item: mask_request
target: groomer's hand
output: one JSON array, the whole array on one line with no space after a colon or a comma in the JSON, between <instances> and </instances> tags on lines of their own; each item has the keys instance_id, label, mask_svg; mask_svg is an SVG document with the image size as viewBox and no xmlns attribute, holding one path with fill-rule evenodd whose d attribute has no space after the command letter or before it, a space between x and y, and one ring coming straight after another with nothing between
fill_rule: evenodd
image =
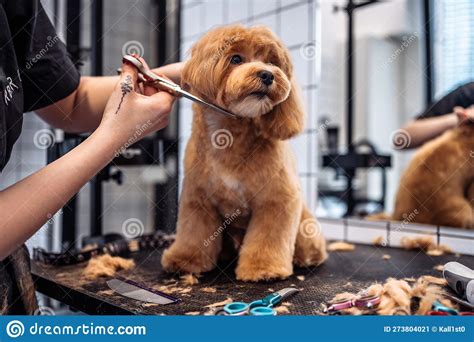
<instances>
[{"instance_id":1,"label":"groomer's hand","mask_svg":"<svg viewBox=\"0 0 474 342\"><path fill-rule=\"evenodd\" d=\"M467 108L464 108L460 106L454 107L454 111L458 118L459 124L461 124L465 123L469 121L474 123L474 105L471 106Z\"/></svg>"},{"instance_id":2,"label":"groomer's hand","mask_svg":"<svg viewBox=\"0 0 474 342\"><path fill-rule=\"evenodd\" d=\"M169 116L175 97L163 91L158 91L155 87L138 85L138 73L135 67L127 63L123 63L121 77L107 103L101 124L98 129L105 130L114 141L120 145L128 143L129 144L136 142L152 132L165 128L168 124Z\"/></svg>"}]
</instances>

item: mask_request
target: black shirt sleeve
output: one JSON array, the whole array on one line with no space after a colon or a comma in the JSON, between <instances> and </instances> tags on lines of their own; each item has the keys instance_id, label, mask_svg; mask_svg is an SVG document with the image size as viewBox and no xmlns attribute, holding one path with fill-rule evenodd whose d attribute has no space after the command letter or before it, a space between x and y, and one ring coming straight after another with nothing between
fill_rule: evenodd
<instances>
[{"instance_id":1,"label":"black shirt sleeve","mask_svg":"<svg viewBox=\"0 0 474 342\"><path fill-rule=\"evenodd\" d=\"M418 115L416 119L422 119L434 117L452 113L455 106L460 106L466 108L474 104L474 82L470 82L461 86L450 92L437 101L433 103L422 113Z\"/></svg>"},{"instance_id":2,"label":"black shirt sleeve","mask_svg":"<svg viewBox=\"0 0 474 342\"><path fill-rule=\"evenodd\" d=\"M44 107L60 100L68 96L78 87L80 76L78 71L69 57L65 46L58 36L54 28L46 14L40 2L41 1L19 1L16 5L16 14L12 19L11 25L15 27L11 31L16 33L13 38L24 92L24 112L30 111ZM31 2L33 7L29 9L24 7L30 6ZM31 12L33 16L22 14Z\"/></svg>"}]
</instances>

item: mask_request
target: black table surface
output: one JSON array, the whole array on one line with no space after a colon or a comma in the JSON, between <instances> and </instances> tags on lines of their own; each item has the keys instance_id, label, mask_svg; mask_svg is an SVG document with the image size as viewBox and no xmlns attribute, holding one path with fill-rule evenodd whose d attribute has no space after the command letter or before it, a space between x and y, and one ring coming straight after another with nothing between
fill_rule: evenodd
<instances>
[{"instance_id":1,"label":"black table surface","mask_svg":"<svg viewBox=\"0 0 474 342\"><path fill-rule=\"evenodd\" d=\"M289 315L316 315L322 313L322 305L338 293L347 291L355 293L377 282L382 282L390 277L401 278L415 278L424 275L442 276L441 272L434 269L436 265L444 264L450 261L458 261L470 267L474 266L474 257L461 255L450 254L437 257L427 255L420 251L411 251L395 248L387 248L357 244L355 250L350 252L331 252L328 260L321 266L314 268L296 268L293 276L286 280L258 283L248 283L237 281L234 274L234 265L219 265L217 269L199 277L199 284L188 286L178 283L175 287L192 289L173 294L182 300L178 303L167 305L148 304L116 294L108 288L106 281L111 278L102 278L89 282L81 275L85 264L58 267L46 265L33 261L32 271L37 291L58 300L75 309L90 314L116 315L120 314L163 315L204 314L210 310L204 306L231 298L235 301L250 301L262 298L274 291L291 286L301 289L299 293L289 298ZM179 276L164 273L160 264L161 251L138 252L132 256L137 266L131 270L117 273L148 287L156 287L170 284L173 279L180 281ZM214 288L216 292L210 293L202 290L209 287ZM384 255L389 255L390 259L384 259Z\"/></svg>"}]
</instances>

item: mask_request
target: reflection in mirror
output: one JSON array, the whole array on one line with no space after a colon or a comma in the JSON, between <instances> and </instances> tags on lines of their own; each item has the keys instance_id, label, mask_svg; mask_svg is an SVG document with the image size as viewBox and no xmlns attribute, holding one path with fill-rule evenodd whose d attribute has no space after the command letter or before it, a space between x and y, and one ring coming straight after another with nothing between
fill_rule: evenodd
<instances>
[{"instance_id":1,"label":"reflection in mirror","mask_svg":"<svg viewBox=\"0 0 474 342\"><path fill-rule=\"evenodd\" d=\"M470 46L461 42L471 41L471 21L460 14L466 9L454 8L445 12L446 1L432 1L428 9L425 2L394 2L377 4L355 11L358 20L348 33L344 27L347 14L333 13L329 5L321 4L322 17L327 19L322 28L322 78L320 123L326 127L319 136L320 158L318 178L318 204L317 213L319 217L360 217L368 220L408 222L441 226L474 229L474 106L474 84L469 81L474 78L474 60Z\"/></svg>"}]
</instances>

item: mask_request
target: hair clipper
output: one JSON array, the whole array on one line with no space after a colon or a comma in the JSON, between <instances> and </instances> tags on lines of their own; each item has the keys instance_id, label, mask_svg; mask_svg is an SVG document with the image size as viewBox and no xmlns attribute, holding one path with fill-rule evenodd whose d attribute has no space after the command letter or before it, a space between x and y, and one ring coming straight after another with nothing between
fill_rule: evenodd
<instances>
[{"instance_id":1,"label":"hair clipper","mask_svg":"<svg viewBox=\"0 0 474 342\"><path fill-rule=\"evenodd\" d=\"M471 269L457 262L448 262L444 267L443 271L443 275L447 282L450 287L461 297L467 299L468 303L474 304L474 271Z\"/></svg>"}]
</instances>

